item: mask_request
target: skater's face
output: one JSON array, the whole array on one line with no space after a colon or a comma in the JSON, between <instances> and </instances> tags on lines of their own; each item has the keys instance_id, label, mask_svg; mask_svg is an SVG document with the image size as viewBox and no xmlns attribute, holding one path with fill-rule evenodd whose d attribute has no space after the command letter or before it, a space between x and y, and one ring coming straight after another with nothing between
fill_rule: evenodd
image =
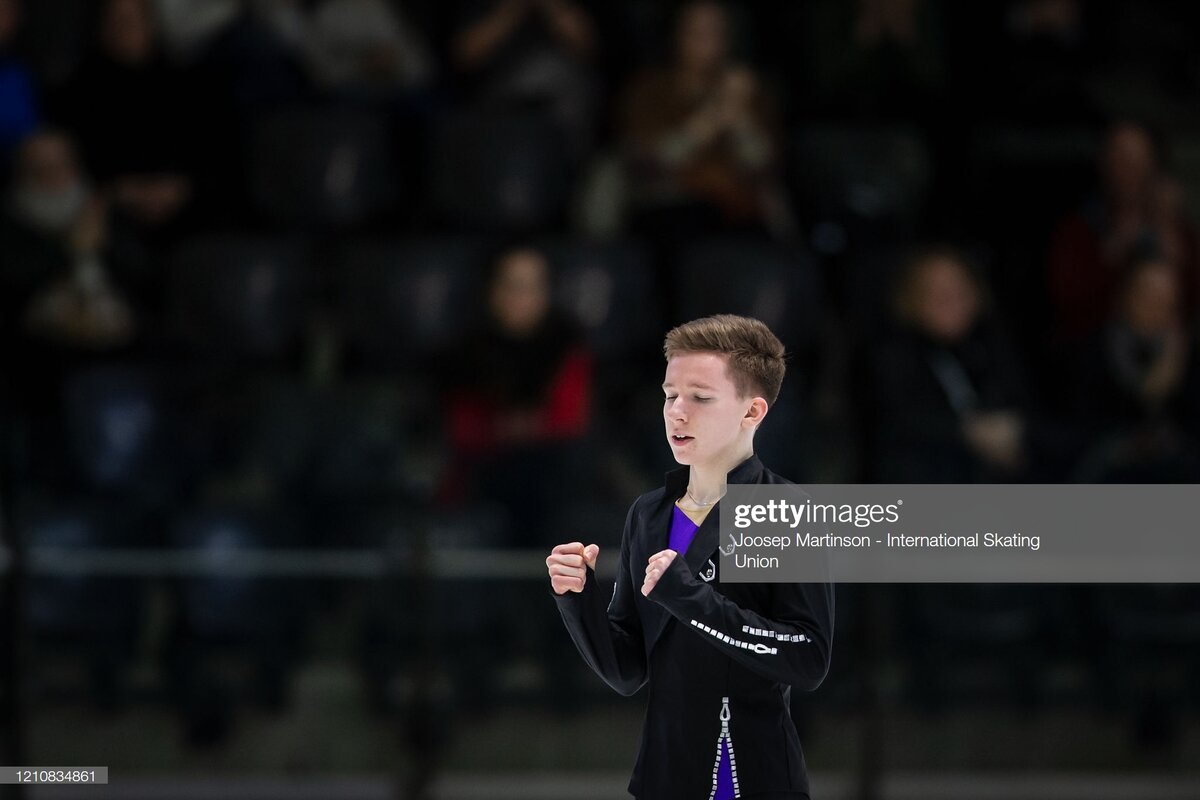
<instances>
[{"instance_id":1,"label":"skater's face","mask_svg":"<svg viewBox=\"0 0 1200 800\"><path fill-rule=\"evenodd\" d=\"M762 397L740 396L728 372L726 356L713 352L692 352L673 356L667 365L664 383L664 419L666 436L676 461L681 464L705 466L726 464L743 448L747 437L751 437L766 411L766 402Z\"/></svg>"}]
</instances>

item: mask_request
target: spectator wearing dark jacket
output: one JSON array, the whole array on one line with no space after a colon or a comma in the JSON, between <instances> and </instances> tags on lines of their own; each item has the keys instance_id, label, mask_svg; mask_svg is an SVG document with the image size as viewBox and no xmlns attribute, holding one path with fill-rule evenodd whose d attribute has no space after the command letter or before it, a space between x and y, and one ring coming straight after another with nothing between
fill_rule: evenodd
<instances>
[{"instance_id":1,"label":"spectator wearing dark jacket","mask_svg":"<svg viewBox=\"0 0 1200 800\"><path fill-rule=\"evenodd\" d=\"M980 482L1018 479L1026 466L1027 399L1022 371L1012 346L987 311L983 286L962 255L950 248L934 248L912 257L903 272L895 296L896 334L876 348L870 363L872 479L884 482Z\"/></svg>"},{"instance_id":2,"label":"spectator wearing dark jacket","mask_svg":"<svg viewBox=\"0 0 1200 800\"><path fill-rule=\"evenodd\" d=\"M1146 259L1135 262L1120 279L1115 307L1107 325L1084 346L1076 365L1072 413L1090 442L1076 469L1078 480L1196 480L1200 475L1200 461L1195 455L1200 422L1200 372L1195 335L1186 327L1182 310L1182 281L1178 267L1159 259Z\"/></svg>"}]
</instances>

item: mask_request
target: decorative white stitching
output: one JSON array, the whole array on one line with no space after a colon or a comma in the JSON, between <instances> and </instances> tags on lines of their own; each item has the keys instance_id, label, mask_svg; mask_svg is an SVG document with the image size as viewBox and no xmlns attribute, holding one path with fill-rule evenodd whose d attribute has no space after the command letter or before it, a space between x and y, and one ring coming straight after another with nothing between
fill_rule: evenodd
<instances>
[{"instance_id":1,"label":"decorative white stitching","mask_svg":"<svg viewBox=\"0 0 1200 800\"><path fill-rule=\"evenodd\" d=\"M692 619L690 624L724 642L740 648L747 649L759 654L767 654L774 655L778 652L777 648L768 646L761 643L751 643L740 640L734 639L723 633L712 628L696 619Z\"/></svg>"},{"instance_id":2,"label":"decorative white stitching","mask_svg":"<svg viewBox=\"0 0 1200 800\"><path fill-rule=\"evenodd\" d=\"M743 625L742 629L744 633L767 638L773 638L779 641L788 642L811 642L812 640L804 634L794 634L753 627L748 625Z\"/></svg>"}]
</instances>

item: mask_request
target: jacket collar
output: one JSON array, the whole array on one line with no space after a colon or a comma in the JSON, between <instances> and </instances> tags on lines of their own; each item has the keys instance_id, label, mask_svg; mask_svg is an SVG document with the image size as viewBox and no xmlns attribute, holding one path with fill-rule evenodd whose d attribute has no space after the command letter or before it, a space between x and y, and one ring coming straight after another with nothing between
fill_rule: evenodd
<instances>
[{"instance_id":1,"label":"jacket collar","mask_svg":"<svg viewBox=\"0 0 1200 800\"><path fill-rule=\"evenodd\" d=\"M720 501L718 500L699 527L691 543L683 556L693 575L704 568L708 559L717 549L719 542ZM662 550L668 546L674 502L685 491L688 479L689 468L685 466L667 473L667 491L664 499L663 522L660 545ZM753 454L727 473L727 484L758 483L764 468L757 456Z\"/></svg>"},{"instance_id":2,"label":"jacket collar","mask_svg":"<svg viewBox=\"0 0 1200 800\"><path fill-rule=\"evenodd\" d=\"M751 483L756 482L763 468L762 464L757 455L752 453L749 457L727 473L726 484L733 484ZM665 472L665 483L667 498L672 502L683 494L686 489L690 474L690 466L684 465Z\"/></svg>"}]
</instances>

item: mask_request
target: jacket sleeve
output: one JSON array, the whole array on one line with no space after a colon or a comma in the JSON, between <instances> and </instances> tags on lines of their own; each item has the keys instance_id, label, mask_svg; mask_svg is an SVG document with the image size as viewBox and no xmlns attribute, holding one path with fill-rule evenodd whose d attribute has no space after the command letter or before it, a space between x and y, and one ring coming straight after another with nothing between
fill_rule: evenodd
<instances>
[{"instance_id":1,"label":"jacket sleeve","mask_svg":"<svg viewBox=\"0 0 1200 800\"><path fill-rule=\"evenodd\" d=\"M722 652L763 677L810 692L820 685L828 671L833 635L834 599L832 583L779 583L771 585L771 616L767 617L739 606L691 574L682 554L674 559L648 596Z\"/></svg>"},{"instance_id":2,"label":"jacket sleeve","mask_svg":"<svg viewBox=\"0 0 1200 800\"><path fill-rule=\"evenodd\" d=\"M588 666L618 693L628 696L637 692L647 681L647 666L641 619L638 611L629 569L629 549L635 502L627 515L621 546L617 577L610 596L600 585L595 573L589 566L584 588L581 592L566 592L560 595L549 589L572 639ZM611 596L606 608L604 600Z\"/></svg>"}]
</instances>

